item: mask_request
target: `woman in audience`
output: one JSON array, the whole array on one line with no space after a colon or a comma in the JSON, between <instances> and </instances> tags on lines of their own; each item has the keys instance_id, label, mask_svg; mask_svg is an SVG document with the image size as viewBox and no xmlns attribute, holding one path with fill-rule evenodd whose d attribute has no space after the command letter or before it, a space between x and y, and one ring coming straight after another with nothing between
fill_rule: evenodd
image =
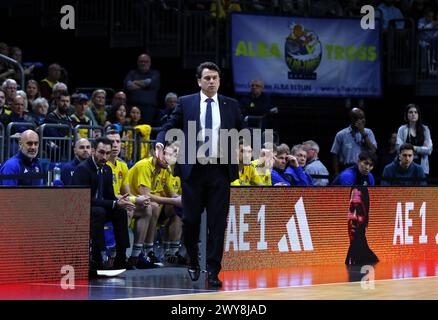
<instances>
[{"instance_id":1,"label":"woman in audience","mask_svg":"<svg viewBox=\"0 0 438 320\"><path fill-rule=\"evenodd\" d=\"M105 104L106 100L106 91L102 89L98 89L93 91L90 104L88 109L85 114L87 116L91 119L94 126L104 126L107 120L108 113L107 113Z\"/></svg>"},{"instance_id":2,"label":"woman in audience","mask_svg":"<svg viewBox=\"0 0 438 320\"><path fill-rule=\"evenodd\" d=\"M28 108L29 112L32 112L33 102L36 99L40 97L39 85L37 81L33 80L29 80L27 83L26 87L26 91L28 102Z\"/></svg>"},{"instance_id":3,"label":"woman in audience","mask_svg":"<svg viewBox=\"0 0 438 320\"><path fill-rule=\"evenodd\" d=\"M47 100L44 98L40 97L35 99L32 103L32 108L33 112L30 115L32 118L34 124L38 127L43 124L44 124L47 113L49 108L49 104Z\"/></svg>"},{"instance_id":4,"label":"woman in audience","mask_svg":"<svg viewBox=\"0 0 438 320\"><path fill-rule=\"evenodd\" d=\"M105 123L104 127L108 127L107 126L112 124L114 125L118 125L122 128L127 125L126 116L126 109L125 105L121 104L123 105L112 107Z\"/></svg>"},{"instance_id":5,"label":"woman in audience","mask_svg":"<svg viewBox=\"0 0 438 320\"><path fill-rule=\"evenodd\" d=\"M129 117L127 120L127 125L130 126L135 127L135 126L140 124L141 116L141 110L136 106L132 106L129 113Z\"/></svg>"},{"instance_id":6,"label":"woman in audience","mask_svg":"<svg viewBox=\"0 0 438 320\"><path fill-rule=\"evenodd\" d=\"M420 108L415 104L411 103L405 108L404 119L406 124L402 125L398 130L397 137L397 151L403 143L409 143L413 145L415 153L414 160L417 164L421 165L426 175L429 175L429 156L432 152L433 147L429 128L422 124Z\"/></svg>"}]
</instances>

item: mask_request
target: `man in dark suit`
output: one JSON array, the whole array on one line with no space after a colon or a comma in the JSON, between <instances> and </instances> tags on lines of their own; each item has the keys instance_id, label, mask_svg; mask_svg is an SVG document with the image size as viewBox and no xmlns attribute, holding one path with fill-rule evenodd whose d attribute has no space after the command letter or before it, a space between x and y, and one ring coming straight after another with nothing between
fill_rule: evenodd
<instances>
[{"instance_id":1,"label":"man in dark suit","mask_svg":"<svg viewBox=\"0 0 438 320\"><path fill-rule=\"evenodd\" d=\"M165 141L166 132L173 128L183 129L185 140L184 151L175 167L175 174L181 177L182 186L183 218L183 233L188 255L190 259L189 274L193 281L198 280L200 273L200 268L198 258L198 243L200 231L201 215L205 207L207 213L207 257L208 285L215 287L222 287L222 282L218 277L221 267L224 240L230 197L230 183L238 178L238 166L236 161L230 162L233 157L230 150L237 150L238 139L234 139L236 145L232 146L227 143L219 143L219 130L243 129L244 125L238 102L234 99L217 94L220 83L220 68L212 62L203 62L197 68L196 73L197 81L201 92L179 98L178 104L168 120L163 126L157 137L156 153L162 152ZM204 143L201 148L196 138L199 132ZM193 126L195 129L196 137L189 136ZM204 153L200 151L206 146Z\"/></svg>"},{"instance_id":2,"label":"man in dark suit","mask_svg":"<svg viewBox=\"0 0 438 320\"><path fill-rule=\"evenodd\" d=\"M112 221L115 235L117 255L114 264L114 269L122 269L126 268L126 250L129 246L129 241L126 209L134 209L135 205L129 201L126 195L119 199L115 196L112 181L113 180L111 168L106 164L112 152L112 142L108 138L100 137L93 141L92 156L80 163L76 168L73 175L72 180L72 185L82 185L91 187L91 216L90 220L92 257L90 268L92 271L100 269L108 269L104 232L104 226L106 221Z\"/></svg>"}]
</instances>

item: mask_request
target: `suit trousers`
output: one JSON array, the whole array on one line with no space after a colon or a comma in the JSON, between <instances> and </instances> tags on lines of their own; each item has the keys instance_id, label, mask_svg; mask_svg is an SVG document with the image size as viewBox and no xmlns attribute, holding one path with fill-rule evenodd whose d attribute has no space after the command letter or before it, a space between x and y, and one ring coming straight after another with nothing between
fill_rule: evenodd
<instances>
[{"instance_id":1,"label":"suit trousers","mask_svg":"<svg viewBox=\"0 0 438 320\"><path fill-rule=\"evenodd\" d=\"M229 208L230 196L230 186L228 165L220 164L195 164L189 178L186 180L182 179L183 228L184 241L191 264L197 264L199 249L198 245L200 232L201 215L205 208L207 213L207 268L210 273L217 274L220 272L223 253L225 232Z\"/></svg>"},{"instance_id":2,"label":"suit trousers","mask_svg":"<svg viewBox=\"0 0 438 320\"><path fill-rule=\"evenodd\" d=\"M106 250L104 228L105 222L111 221L113 225L114 234L116 245L117 255L125 255L123 258L126 259L126 249L129 247L129 239L126 210L119 208L109 210L105 208L96 206L91 206L91 219L90 223L92 244L92 256L95 261L101 261L101 257L100 252Z\"/></svg>"}]
</instances>

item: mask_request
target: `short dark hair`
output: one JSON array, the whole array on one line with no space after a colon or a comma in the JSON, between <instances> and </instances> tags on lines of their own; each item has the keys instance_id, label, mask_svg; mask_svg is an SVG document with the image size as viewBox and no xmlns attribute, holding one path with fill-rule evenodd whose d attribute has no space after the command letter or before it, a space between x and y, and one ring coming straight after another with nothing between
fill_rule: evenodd
<instances>
[{"instance_id":1,"label":"short dark hair","mask_svg":"<svg viewBox=\"0 0 438 320\"><path fill-rule=\"evenodd\" d=\"M415 150L413 145L409 143L404 143L400 146L399 153L400 153L404 150L412 150L414 154L415 152Z\"/></svg>"},{"instance_id":2,"label":"short dark hair","mask_svg":"<svg viewBox=\"0 0 438 320\"><path fill-rule=\"evenodd\" d=\"M220 69L215 63L211 62L207 61L208 62L204 62L199 65L198 66L196 70L196 75L197 79L201 79L202 77L202 72L204 69L208 69L217 71L220 77L221 73Z\"/></svg>"},{"instance_id":3,"label":"short dark hair","mask_svg":"<svg viewBox=\"0 0 438 320\"><path fill-rule=\"evenodd\" d=\"M369 160L374 164L377 162L377 158L375 154L376 153L371 152L367 150L363 150L365 151L361 151L358 157L359 162L360 161Z\"/></svg>"},{"instance_id":4,"label":"short dark hair","mask_svg":"<svg viewBox=\"0 0 438 320\"><path fill-rule=\"evenodd\" d=\"M60 100L61 98L61 96L68 97L66 96L70 97L70 93L69 95L68 91L62 90L63 91L59 91L58 94L57 99Z\"/></svg>"},{"instance_id":5,"label":"short dark hair","mask_svg":"<svg viewBox=\"0 0 438 320\"><path fill-rule=\"evenodd\" d=\"M95 150L100 143L101 143L105 145L110 145L112 148L112 141L106 137L99 137L92 141L92 146Z\"/></svg>"}]
</instances>

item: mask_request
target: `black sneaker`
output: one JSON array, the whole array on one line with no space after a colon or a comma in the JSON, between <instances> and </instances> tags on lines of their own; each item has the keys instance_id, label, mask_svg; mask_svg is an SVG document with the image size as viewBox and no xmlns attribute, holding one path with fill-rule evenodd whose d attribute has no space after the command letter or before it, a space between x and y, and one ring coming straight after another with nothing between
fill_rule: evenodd
<instances>
[{"instance_id":1,"label":"black sneaker","mask_svg":"<svg viewBox=\"0 0 438 320\"><path fill-rule=\"evenodd\" d=\"M149 256L147 256L142 253L138 256L136 266L134 266L138 269L148 269L157 268L157 267L152 261Z\"/></svg>"},{"instance_id":2,"label":"black sneaker","mask_svg":"<svg viewBox=\"0 0 438 320\"><path fill-rule=\"evenodd\" d=\"M156 256L154 252L155 251L149 251L147 255L147 256L152 263L158 263L160 262L158 258Z\"/></svg>"}]
</instances>

